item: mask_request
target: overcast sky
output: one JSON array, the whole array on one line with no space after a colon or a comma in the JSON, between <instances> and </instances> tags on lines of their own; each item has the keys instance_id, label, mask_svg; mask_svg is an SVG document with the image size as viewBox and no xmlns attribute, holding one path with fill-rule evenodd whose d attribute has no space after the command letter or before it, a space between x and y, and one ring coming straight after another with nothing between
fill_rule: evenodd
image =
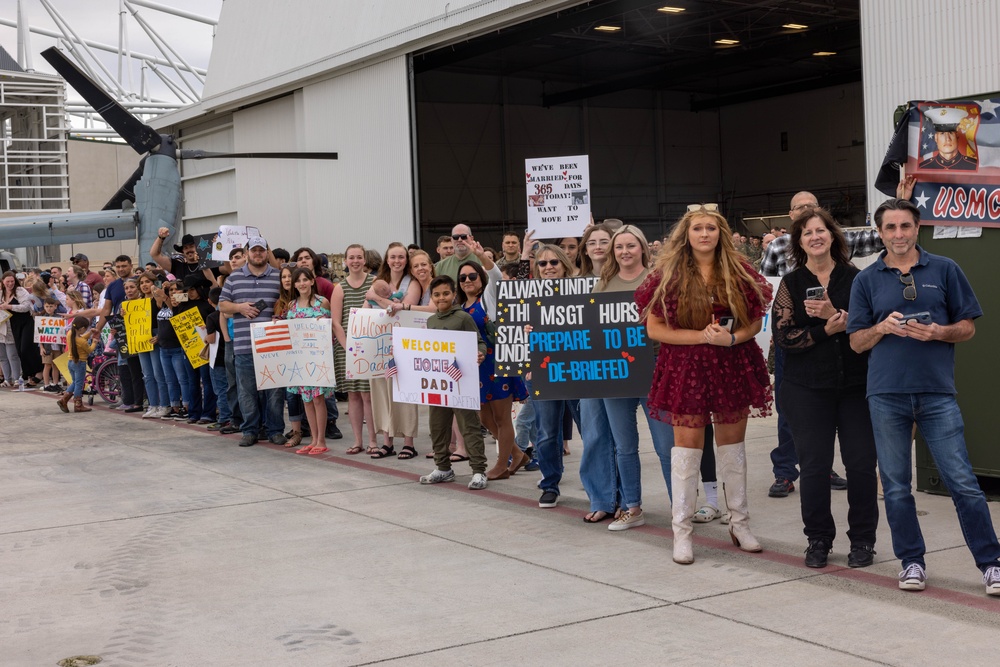
<instances>
[{"instance_id":1,"label":"overcast sky","mask_svg":"<svg viewBox=\"0 0 1000 667\"><path fill-rule=\"evenodd\" d=\"M175 50L194 67L208 68L212 45L213 26L136 5L139 15ZM81 39L117 46L119 41L119 0L49 0L51 4ZM158 4L217 19L221 11L223 0L155 0ZM132 51L154 56L161 56L153 43L131 14L127 13L127 35ZM57 32L56 24L39 0L22 0L29 25ZM47 63L39 53L56 43L54 38L32 33L30 38L33 57L32 64L36 71L54 73ZM17 54L17 30L0 24L0 43L16 60ZM149 88L155 98L177 100L152 72L147 71L146 76ZM0 19L17 22L17 0L0 0ZM118 63L116 54L96 51L113 76L117 77ZM136 60L132 66L134 92L138 93L140 84L140 64ZM80 99L71 89L69 99ZM124 87L128 87L127 75L123 74ZM176 75L170 70L171 78L176 81ZM200 84L192 80L200 93ZM160 66L161 71L170 67Z\"/></svg>"}]
</instances>

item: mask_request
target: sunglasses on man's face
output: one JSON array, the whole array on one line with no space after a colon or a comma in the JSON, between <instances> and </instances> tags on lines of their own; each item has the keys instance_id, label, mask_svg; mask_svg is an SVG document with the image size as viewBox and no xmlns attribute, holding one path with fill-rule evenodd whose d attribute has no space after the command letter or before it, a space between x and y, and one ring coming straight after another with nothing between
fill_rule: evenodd
<instances>
[{"instance_id":1,"label":"sunglasses on man's face","mask_svg":"<svg viewBox=\"0 0 1000 667\"><path fill-rule=\"evenodd\" d=\"M706 203L704 204L692 204L687 206L687 212L695 212L700 210L704 210L712 212L718 212L718 203Z\"/></svg>"},{"instance_id":2,"label":"sunglasses on man's face","mask_svg":"<svg viewBox=\"0 0 1000 667\"><path fill-rule=\"evenodd\" d=\"M900 281L904 284L903 292L903 296L905 300L914 301L917 297L917 295L913 277L911 273L907 272L899 276Z\"/></svg>"},{"instance_id":3,"label":"sunglasses on man's face","mask_svg":"<svg viewBox=\"0 0 1000 667\"><path fill-rule=\"evenodd\" d=\"M466 234L453 234L451 238L456 241L462 240L463 241L468 239L470 235Z\"/></svg>"},{"instance_id":4,"label":"sunglasses on man's face","mask_svg":"<svg viewBox=\"0 0 1000 667\"><path fill-rule=\"evenodd\" d=\"M551 266L556 267L560 262L556 258L551 260L538 260L536 263L538 267L542 267Z\"/></svg>"}]
</instances>

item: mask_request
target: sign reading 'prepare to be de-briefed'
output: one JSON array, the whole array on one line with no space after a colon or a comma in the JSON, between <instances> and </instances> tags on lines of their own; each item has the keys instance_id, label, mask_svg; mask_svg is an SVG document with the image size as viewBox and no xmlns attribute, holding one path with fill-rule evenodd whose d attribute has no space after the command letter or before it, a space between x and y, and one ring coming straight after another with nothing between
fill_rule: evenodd
<instances>
[{"instance_id":1,"label":"sign reading 'prepare to be de-briefed'","mask_svg":"<svg viewBox=\"0 0 1000 667\"><path fill-rule=\"evenodd\" d=\"M523 327L531 322L531 312L537 299L563 295L590 294L597 277L579 277L577 278L537 280L507 280L498 282L497 304L496 339L494 349L496 375L506 377L522 377L530 371L528 336Z\"/></svg>"},{"instance_id":2,"label":"sign reading 'prepare to be de-briefed'","mask_svg":"<svg viewBox=\"0 0 1000 667\"><path fill-rule=\"evenodd\" d=\"M540 400L594 398L645 397L651 385L654 363L653 349L631 292L611 292L588 295L541 297L532 301L531 331L528 335L532 370L532 398Z\"/></svg>"},{"instance_id":3,"label":"sign reading 'prepare to be de-briefed'","mask_svg":"<svg viewBox=\"0 0 1000 667\"><path fill-rule=\"evenodd\" d=\"M587 155L558 157L534 158L525 160L528 229L533 231L535 239L551 239L582 236L584 228L590 221L591 198L589 176L589 160Z\"/></svg>"}]
</instances>

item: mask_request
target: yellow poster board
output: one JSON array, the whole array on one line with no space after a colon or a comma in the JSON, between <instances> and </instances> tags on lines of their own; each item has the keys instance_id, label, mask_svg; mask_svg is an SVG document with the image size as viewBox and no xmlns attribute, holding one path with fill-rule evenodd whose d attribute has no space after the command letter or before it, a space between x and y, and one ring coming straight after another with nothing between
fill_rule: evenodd
<instances>
[{"instance_id":1,"label":"yellow poster board","mask_svg":"<svg viewBox=\"0 0 1000 667\"><path fill-rule=\"evenodd\" d=\"M197 368L209 362L198 355L204 346L205 326L202 316L196 308L192 308L170 318L170 322L173 326L175 333L193 368Z\"/></svg>"},{"instance_id":2,"label":"yellow poster board","mask_svg":"<svg viewBox=\"0 0 1000 667\"><path fill-rule=\"evenodd\" d=\"M152 336L152 323L151 302L150 298L123 301L121 305L121 313L125 326L127 338L128 350L133 354L153 351Z\"/></svg>"}]
</instances>

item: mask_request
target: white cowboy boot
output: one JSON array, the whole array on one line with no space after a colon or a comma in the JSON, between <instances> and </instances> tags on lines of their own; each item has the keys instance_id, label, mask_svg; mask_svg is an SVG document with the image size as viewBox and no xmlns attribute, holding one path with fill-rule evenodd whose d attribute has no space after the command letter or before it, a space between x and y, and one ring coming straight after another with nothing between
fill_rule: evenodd
<instances>
[{"instance_id":1,"label":"white cowboy boot","mask_svg":"<svg viewBox=\"0 0 1000 667\"><path fill-rule=\"evenodd\" d=\"M747 552L760 552L763 548L750 531L749 526L748 506L746 489L747 467L744 441L735 444L718 446L716 450L718 473L724 485L726 502L731 516L730 523L730 535L734 545Z\"/></svg>"},{"instance_id":2,"label":"white cowboy boot","mask_svg":"<svg viewBox=\"0 0 1000 667\"><path fill-rule=\"evenodd\" d=\"M692 538L692 519L695 509L702 450L675 446L671 450L672 514L673 542L673 560L680 564L689 564L694 562Z\"/></svg>"}]
</instances>

